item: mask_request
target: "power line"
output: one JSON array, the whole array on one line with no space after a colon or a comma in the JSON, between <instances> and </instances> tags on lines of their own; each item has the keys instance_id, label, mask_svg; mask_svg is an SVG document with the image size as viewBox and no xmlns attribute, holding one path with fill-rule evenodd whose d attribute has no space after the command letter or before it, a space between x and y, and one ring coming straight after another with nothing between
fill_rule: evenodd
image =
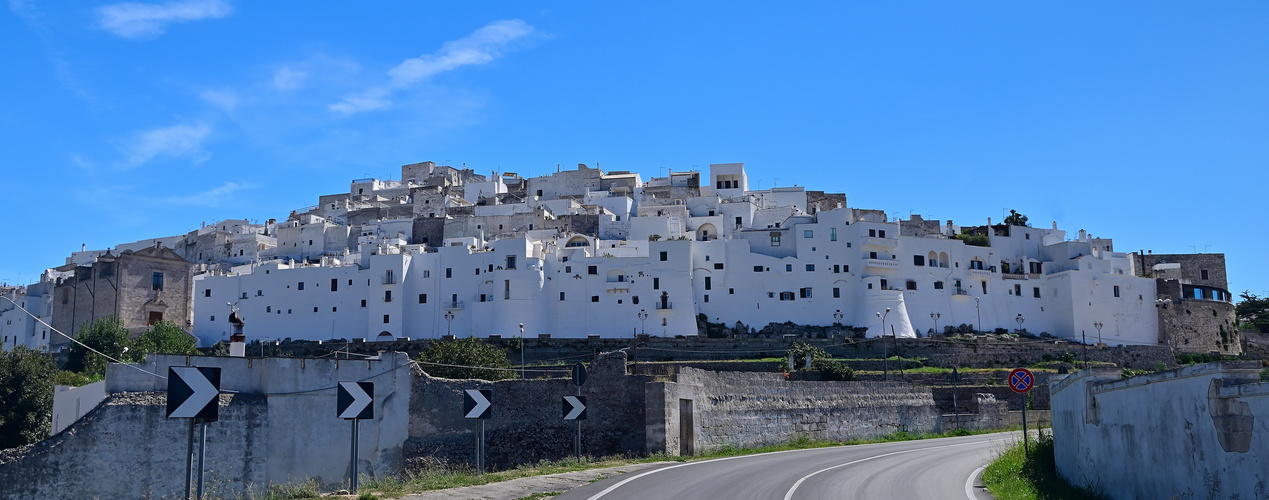
<instances>
[{"instance_id":1,"label":"power line","mask_svg":"<svg viewBox=\"0 0 1269 500\"><path fill-rule=\"evenodd\" d=\"M0 295L0 296L11 303L18 309L27 314L56 333L81 346L107 359L116 363L125 365L142 372L167 381L167 377L141 368L133 363L128 363L101 352L68 335L58 330L21 306L8 297Z\"/></svg>"}]
</instances>

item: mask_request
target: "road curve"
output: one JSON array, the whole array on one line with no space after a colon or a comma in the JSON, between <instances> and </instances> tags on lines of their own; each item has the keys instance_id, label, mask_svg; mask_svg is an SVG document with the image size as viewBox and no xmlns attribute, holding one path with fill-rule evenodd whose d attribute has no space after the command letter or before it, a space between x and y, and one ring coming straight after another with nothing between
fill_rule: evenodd
<instances>
[{"instance_id":1,"label":"road curve","mask_svg":"<svg viewBox=\"0 0 1269 500\"><path fill-rule=\"evenodd\" d=\"M616 500L662 498L687 499L778 499L793 500L843 498L870 499L988 499L992 498L972 483L983 468L1008 444L1019 438L1019 433L997 433L983 435L900 442L787 451L674 464L650 470L621 475L571 490L557 497L561 500Z\"/></svg>"}]
</instances>

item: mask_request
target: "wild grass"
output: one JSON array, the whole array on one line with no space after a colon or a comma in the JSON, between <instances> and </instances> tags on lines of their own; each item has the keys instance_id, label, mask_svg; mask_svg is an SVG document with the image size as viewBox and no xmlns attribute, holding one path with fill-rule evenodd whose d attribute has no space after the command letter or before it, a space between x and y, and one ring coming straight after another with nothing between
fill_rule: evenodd
<instances>
[{"instance_id":1,"label":"wild grass","mask_svg":"<svg viewBox=\"0 0 1269 500\"><path fill-rule=\"evenodd\" d=\"M1032 443L1029 457L1024 452L1023 443L1019 442L1003 451L999 457L987 467L983 474L983 480L989 492L1000 500L1102 500L1104 496L1095 491L1075 487L1068 483L1057 474L1054 455L1053 439L1051 434L1046 435L1042 433L1037 441Z\"/></svg>"}]
</instances>

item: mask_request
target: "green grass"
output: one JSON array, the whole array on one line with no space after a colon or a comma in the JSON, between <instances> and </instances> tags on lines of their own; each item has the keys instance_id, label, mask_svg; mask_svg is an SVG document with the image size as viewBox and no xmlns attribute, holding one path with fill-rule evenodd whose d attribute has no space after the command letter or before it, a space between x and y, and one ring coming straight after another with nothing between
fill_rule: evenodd
<instances>
[{"instance_id":1,"label":"green grass","mask_svg":"<svg viewBox=\"0 0 1269 500\"><path fill-rule=\"evenodd\" d=\"M1024 455L1023 443L1019 442L1002 452L1000 456L986 468L983 474L983 480L989 492L1000 500L1098 500L1106 498L1096 492L1074 487L1058 476L1055 466L1053 440L1051 435L1042 434L1037 443L1032 443L1030 457Z\"/></svg>"},{"instance_id":2,"label":"green grass","mask_svg":"<svg viewBox=\"0 0 1269 500\"><path fill-rule=\"evenodd\" d=\"M668 461L685 462L780 451L850 445L905 441L990 433L1004 431L969 431L961 430L941 434L898 432L876 438L846 441L819 441L801 437L782 444L752 448L739 448L727 446L715 451L688 457L659 454L641 457L629 457L613 456L596 459L584 458L580 461L575 458L524 465L512 469L478 474L468 465L455 466L437 464L410 473L403 477L390 477L363 481L361 490L374 493L386 498L394 498L427 491L500 482L519 478L636 464Z\"/></svg>"},{"instance_id":3,"label":"green grass","mask_svg":"<svg viewBox=\"0 0 1269 500\"><path fill-rule=\"evenodd\" d=\"M563 491L553 491L555 492L550 492L534 493L527 496L521 498L520 500L537 500L539 499L557 496L563 493Z\"/></svg>"}]
</instances>

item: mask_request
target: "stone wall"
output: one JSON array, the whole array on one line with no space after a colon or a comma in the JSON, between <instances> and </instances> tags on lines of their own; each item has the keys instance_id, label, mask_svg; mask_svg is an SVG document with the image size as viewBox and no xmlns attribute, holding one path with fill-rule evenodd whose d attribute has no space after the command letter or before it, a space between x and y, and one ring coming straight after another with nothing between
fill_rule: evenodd
<instances>
[{"instance_id":1,"label":"stone wall","mask_svg":"<svg viewBox=\"0 0 1269 500\"><path fill-rule=\"evenodd\" d=\"M576 423L562 420L562 396L578 394L570 379L484 381L480 380L453 380L433 378L421 372L416 374L410 405L409 438L406 443L406 455L410 458L429 456L456 463L474 464L476 420L463 418L462 410L465 389L492 389L492 417L485 422L486 450L486 467L500 469L547 459L565 458L573 453ZM644 449L644 386L649 377L628 376L625 369L626 357L623 352L605 354L592 364L581 392L587 399L587 418L582 425L583 452L593 456L638 453Z\"/></svg>"},{"instance_id":2,"label":"stone wall","mask_svg":"<svg viewBox=\"0 0 1269 500\"><path fill-rule=\"evenodd\" d=\"M1199 365L1121 380L1116 370L1083 370L1051 383L1056 467L1060 475L1073 484L1098 489L1113 499L1158 498L1264 498L1269 490L1269 384L1259 381L1260 363L1223 362Z\"/></svg>"},{"instance_id":3,"label":"stone wall","mask_svg":"<svg viewBox=\"0 0 1269 500\"><path fill-rule=\"evenodd\" d=\"M0 453L0 498L10 499L93 498L183 498L186 448L189 428L187 419L166 419L164 393L116 393L63 432L34 445ZM258 493L267 477L264 457L268 455L270 427L268 407L263 396L222 395L219 422L208 424L207 451L205 462L205 493L215 498L245 496L251 484ZM320 479L339 482L339 476Z\"/></svg>"},{"instance_id":4,"label":"stone wall","mask_svg":"<svg viewBox=\"0 0 1269 500\"><path fill-rule=\"evenodd\" d=\"M714 372L685 368L670 382L655 382L647 385L647 451L682 455L707 452L729 446L741 448L783 443L799 437L841 441L876 437L897 431L937 432L942 430L941 414L936 409L929 389L921 389L897 382L788 382L782 374Z\"/></svg>"}]
</instances>

